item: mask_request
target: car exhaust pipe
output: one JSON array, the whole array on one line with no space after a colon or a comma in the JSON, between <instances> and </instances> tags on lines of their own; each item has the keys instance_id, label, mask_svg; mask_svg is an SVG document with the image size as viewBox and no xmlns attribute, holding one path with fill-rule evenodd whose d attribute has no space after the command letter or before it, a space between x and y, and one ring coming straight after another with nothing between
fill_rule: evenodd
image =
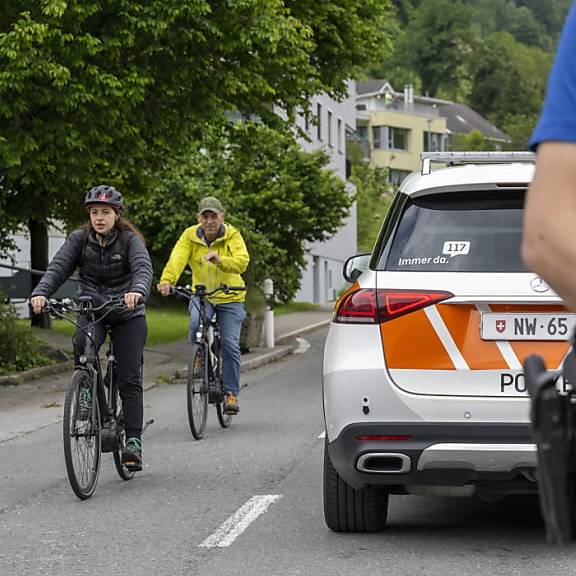
<instances>
[{"instance_id":1,"label":"car exhaust pipe","mask_svg":"<svg viewBox=\"0 0 576 576\"><path fill-rule=\"evenodd\" d=\"M360 472L375 473L395 474L408 473L411 469L411 460L409 456L401 453L365 453L358 458L356 467Z\"/></svg>"}]
</instances>

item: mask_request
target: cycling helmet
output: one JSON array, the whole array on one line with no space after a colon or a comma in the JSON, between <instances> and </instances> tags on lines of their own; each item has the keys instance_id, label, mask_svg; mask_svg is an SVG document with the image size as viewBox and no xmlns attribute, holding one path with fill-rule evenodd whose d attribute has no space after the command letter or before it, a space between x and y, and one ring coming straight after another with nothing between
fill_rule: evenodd
<instances>
[{"instance_id":1,"label":"cycling helmet","mask_svg":"<svg viewBox=\"0 0 576 576\"><path fill-rule=\"evenodd\" d=\"M89 190L85 196L84 207L87 208L91 205L96 204L103 204L108 205L118 210L122 210L123 206L123 198L121 193L111 186L105 185L98 185Z\"/></svg>"}]
</instances>

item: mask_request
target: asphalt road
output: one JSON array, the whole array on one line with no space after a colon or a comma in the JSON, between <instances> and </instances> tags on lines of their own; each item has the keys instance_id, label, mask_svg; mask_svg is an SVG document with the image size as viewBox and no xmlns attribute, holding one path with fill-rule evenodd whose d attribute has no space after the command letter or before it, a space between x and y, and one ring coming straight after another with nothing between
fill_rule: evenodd
<instances>
[{"instance_id":1,"label":"asphalt road","mask_svg":"<svg viewBox=\"0 0 576 576\"><path fill-rule=\"evenodd\" d=\"M212 409L206 439L193 441L186 421L184 385L162 385L145 393L146 417L156 419L144 436L145 470L129 483L118 478L110 455L105 455L96 494L84 503L76 499L67 482L61 444L61 426L54 423L28 434L0 443L0 576L107 575L119 573L145 575L355 575L425 576L432 575L576 575L576 546L561 549L546 547L536 499L490 505L472 500L392 496L388 531L369 535L337 534L327 530L322 517L322 461L321 354L325 332L307 336L311 349L242 375L241 412L229 430L220 429Z\"/></svg>"}]
</instances>

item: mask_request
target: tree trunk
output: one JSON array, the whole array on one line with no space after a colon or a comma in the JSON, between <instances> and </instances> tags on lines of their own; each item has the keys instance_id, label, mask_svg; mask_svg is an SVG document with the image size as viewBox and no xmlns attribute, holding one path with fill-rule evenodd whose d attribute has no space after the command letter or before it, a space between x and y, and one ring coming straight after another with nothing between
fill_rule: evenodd
<instances>
[{"instance_id":1,"label":"tree trunk","mask_svg":"<svg viewBox=\"0 0 576 576\"><path fill-rule=\"evenodd\" d=\"M31 268L35 270L46 270L48 265L49 256L48 233L48 227L46 222L33 219L30 219L28 225L30 236L30 250ZM31 325L42 328L51 328L51 320L49 314L44 313L40 315L31 315ZM31 290L33 290L40 281L41 276L36 274L31 274Z\"/></svg>"}]
</instances>

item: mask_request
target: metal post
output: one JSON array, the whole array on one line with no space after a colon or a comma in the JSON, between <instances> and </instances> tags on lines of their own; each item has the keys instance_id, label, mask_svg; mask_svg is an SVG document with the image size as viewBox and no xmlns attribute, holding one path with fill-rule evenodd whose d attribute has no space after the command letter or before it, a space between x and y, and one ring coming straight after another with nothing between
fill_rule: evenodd
<instances>
[{"instance_id":1,"label":"metal post","mask_svg":"<svg viewBox=\"0 0 576 576\"><path fill-rule=\"evenodd\" d=\"M274 333L274 291L272 279L269 278L264 280L263 290L266 297L265 328L265 340L267 348L275 348Z\"/></svg>"}]
</instances>

